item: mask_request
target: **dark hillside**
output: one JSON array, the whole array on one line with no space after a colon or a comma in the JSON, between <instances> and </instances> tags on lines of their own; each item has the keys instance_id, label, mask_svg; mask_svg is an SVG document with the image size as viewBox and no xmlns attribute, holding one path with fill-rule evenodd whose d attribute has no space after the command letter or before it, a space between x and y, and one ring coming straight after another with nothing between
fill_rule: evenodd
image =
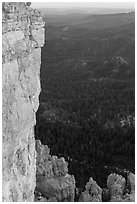
<instances>
[{"instance_id":1,"label":"dark hillside","mask_svg":"<svg viewBox=\"0 0 137 204\"><path fill-rule=\"evenodd\" d=\"M101 187L106 186L106 177L112 171L119 171L124 172L124 169L134 172L135 168L135 115L135 73L135 24L134 13L128 14L102 15L97 15L85 17L81 20L75 19L75 15L72 16L75 20L72 25L62 26L63 19L54 25L48 22L46 33L47 44L42 48L41 78L42 90L40 97L40 107L37 115L36 138L41 139L42 143L49 145L52 154L65 157L69 164L70 173L75 175L77 187L83 188L91 175ZM52 19L54 23L54 15ZM68 16L68 23L70 19Z\"/></svg>"},{"instance_id":2,"label":"dark hillside","mask_svg":"<svg viewBox=\"0 0 137 204\"><path fill-rule=\"evenodd\" d=\"M83 19L79 21L81 22L77 23L77 27L83 28L87 28L92 30L97 29L95 30L99 29L103 29L118 27L125 25L126 25L133 22L133 19L135 19L135 12L130 12L132 13L124 13L116 14L100 15L93 15L83 18L85 19Z\"/></svg>"}]
</instances>

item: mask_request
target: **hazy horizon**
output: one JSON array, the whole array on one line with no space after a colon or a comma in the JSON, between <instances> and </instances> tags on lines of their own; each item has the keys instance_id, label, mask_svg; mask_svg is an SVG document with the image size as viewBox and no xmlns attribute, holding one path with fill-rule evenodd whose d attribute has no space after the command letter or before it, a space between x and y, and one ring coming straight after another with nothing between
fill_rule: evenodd
<instances>
[{"instance_id":1,"label":"hazy horizon","mask_svg":"<svg viewBox=\"0 0 137 204\"><path fill-rule=\"evenodd\" d=\"M135 7L135 3L133 2L128 2L130 3L126 2L32 2L31 5L34 8L47 8L64 9L71 9L76 8L74 9L78 8L76 9L92 8L107 9L127 9L125 10L130 9L128 10L133 9L134 11Z\"/></svg>"}]
</instances>

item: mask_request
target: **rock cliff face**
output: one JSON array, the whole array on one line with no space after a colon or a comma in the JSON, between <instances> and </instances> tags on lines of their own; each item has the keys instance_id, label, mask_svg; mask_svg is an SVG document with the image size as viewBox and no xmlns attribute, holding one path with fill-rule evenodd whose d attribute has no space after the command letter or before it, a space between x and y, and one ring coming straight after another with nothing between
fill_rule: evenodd
<instances>
[{"instance_id":1,"label":"rock cliff face","mask_svg":"<svg viewBox=\"0 0 137 204\"><path fill-rule=\"evenodd\" d=\"M39 105L40 81L39 77L40 75L41 53L41 47L44 43L44 24L39 12L30 8L28 3L3 3L2 8L2 64L2 83L3 89L2 91L3 105L2 109L3 113L3 147L3 167L3 201L34 201L34 191L36 183L36 164L35 141L34 136L35 114Z\"/></svg>"}]
</instances>

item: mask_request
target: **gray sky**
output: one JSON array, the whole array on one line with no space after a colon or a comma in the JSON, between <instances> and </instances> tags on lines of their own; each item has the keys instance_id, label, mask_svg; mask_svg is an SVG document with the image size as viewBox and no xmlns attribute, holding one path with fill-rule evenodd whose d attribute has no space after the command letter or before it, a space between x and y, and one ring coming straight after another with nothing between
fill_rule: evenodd
<instances>
[{"instance_id":1,"label":"gray sky","mask_svg":"<svg viewBox=\"0 0 137 204\"><path fill-rule=\"evenodd\" d=\"M111 3L107 2L44 2L46 3L42 2L32 2L32 5L30 5L34 8L45 8L43 7L52 8L59 8L63 9L64 7L64 9L69 8L74 8L79 7L77 8L82 8L86 7L84 8L90 7L95 8L93 7L98 8L102 8L119 9L134 9L135 7L135 3L133 2L109 2Z\"/></svg>"}]
</instances>

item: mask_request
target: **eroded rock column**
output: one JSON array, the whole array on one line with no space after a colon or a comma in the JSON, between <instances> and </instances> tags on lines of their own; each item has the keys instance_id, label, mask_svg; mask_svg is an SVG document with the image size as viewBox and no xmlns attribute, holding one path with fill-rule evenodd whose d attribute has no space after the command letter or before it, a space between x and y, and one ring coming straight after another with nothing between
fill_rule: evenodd
<instances>
[{"instance_id":1,"label":"eroded rock column","mask_svg":"<svg viewBox=\"0 0 137 204\"><path fill-rule=\"evenodd\" d=\"M41 47L44 43L44 24L39 12L30 8L28 3L3 3L2 13L3 17L2 22L2 72L2 97L3 101L2 105L3 135L3 146L2 144L3 152L3 192L3 201L34 201L34 191L36 184L36 156L35 149L34 126L36 122L35 115L39 105L39 101L38 99L40 91L40 75L41 53Z\"/></svg>"},{"instance_id":2,"label":"eroded rock column","mask_svg":"<svg viewBox=\"0 0 137 204\"><path fill-rule=\"evenodd\" d=\"M39 196L36 196L36 201L45 202L74 202L75 194L75 179L73 175L69 175L68 172L68 165L64 158L63 157L59 158L56 156L52 156L50 155L50 151L47 145L45 145L45 146L41 144L40 140L36 140L37 160L37 172L36 170L37 183L36 190L39 195L42 193L43 197Z\"/></svg>"}]
</instances>

